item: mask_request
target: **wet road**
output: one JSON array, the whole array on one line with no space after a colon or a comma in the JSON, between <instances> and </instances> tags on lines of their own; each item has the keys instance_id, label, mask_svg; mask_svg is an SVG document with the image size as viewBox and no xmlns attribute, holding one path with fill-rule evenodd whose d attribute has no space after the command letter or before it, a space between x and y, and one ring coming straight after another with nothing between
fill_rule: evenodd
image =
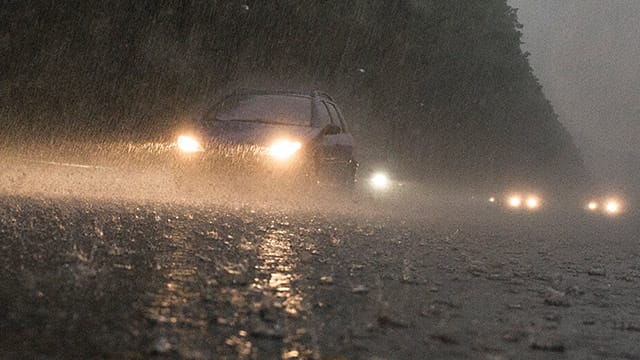
<instances>
[{"instance_id":1,"label":"wet road","mask_svg":"<svg viewBox=\"0 0 640 360\"><path fill-rule=\"evenodd\" d=\"M304 197L293 202L272 198L257 202L169 198L155 197L166 191L164 179L138 188L132 196L117 196L117 191L101 185L127 190L132 177L92 175L93 186L82 188L88 181L68 182L79 177L75 174L56 177L54 169L47 172L47 182L21 171L3 174L0 215L0 352L2 358L74 358L297 359L415 359L419 358L520 359L635 359L640 358L640 267L639 224L634 218L607 221L578 214L524 216L493 213L481 206L465 208L425 200L417 208L368 199L335 206L303 206ZM34 190L34 183L50 185Z\"/></svg>"}]
</instances>

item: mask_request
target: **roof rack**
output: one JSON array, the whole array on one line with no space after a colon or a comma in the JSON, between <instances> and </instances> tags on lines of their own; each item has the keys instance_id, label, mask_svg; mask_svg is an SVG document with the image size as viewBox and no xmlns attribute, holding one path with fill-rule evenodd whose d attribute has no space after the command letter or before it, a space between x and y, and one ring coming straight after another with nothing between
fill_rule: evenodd
<instances>
[{"instance_id":1,"label":"roof rack","mask_svg":"<svg viewBox=\"0 0 640 360\"><path fill-rule=\"evenodd\" d=\"M333 102L334 100L329 94L323 91L319 90L315 90L314 92L313 90L314 95L320 97L325 97L329 100Z\"/></svg>"},{"instance_id":2,"label":"roof rack","mask_svg":"<svg viewBox=\"0 0 640 360\"><path fill-rule=\"evenodd\" d=\"M318 90L314 90L309 92L292 90L273 90L261 89L243 88L239 88L234 90L232 94L256 94L265 95L269 94L292 95L304 96L317 97L323 97L331 101L335 100L327 93L323 91Z\"/></svg>"}]
</instances>

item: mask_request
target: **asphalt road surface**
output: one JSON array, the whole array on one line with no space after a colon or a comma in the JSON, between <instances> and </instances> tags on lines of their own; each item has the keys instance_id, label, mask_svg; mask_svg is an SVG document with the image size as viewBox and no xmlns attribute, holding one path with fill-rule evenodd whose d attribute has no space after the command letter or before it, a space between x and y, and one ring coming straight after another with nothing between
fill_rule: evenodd
<instances>
[{"instance_id":1,"label":"asphalt road surface","mask_svg":"<svg viewBox=\"0 0 640 360\"><path fill-rule=\"evenodd\" d=\"M235 197L240 191L182 194L160 170L128 171L4 161L0 181L0 358L16 358L305 359L640 359L640 225L633 216L607 220L575 212L511 214L461 199L423 195L391 199L336 195L329 191L313 196L298 193L288 197L276 191Z\"/></svg>"}]
</instances>

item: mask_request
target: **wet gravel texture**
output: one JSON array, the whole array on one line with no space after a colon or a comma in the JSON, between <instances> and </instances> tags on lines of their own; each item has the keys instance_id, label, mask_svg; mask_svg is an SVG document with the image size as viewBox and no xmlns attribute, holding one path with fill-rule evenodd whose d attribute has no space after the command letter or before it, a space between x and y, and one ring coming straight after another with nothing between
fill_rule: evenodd
<instances>
[{"instance_id":1,"label":"wet gravel texture","mask_svg":"<svg viewBox=\"0 0 640 360\"><path fill-rule=\"evenodd\" d=\"M512 359L640 359L640 267L639 224L633 216L615 220L575 214L529 215L499 213L480 206L465 209L426 201L420 207L398 212L401 205L385 205L385 199L348 200L340 207L303 207L304 197L293 204L208 201L180 201L178 197L160 201L150 196L127 198L73 194L74 185L59 193L19 190L15 177L29 177L19 171L4 177L0 204L0 358L88 358L231 359L411 359L427 358ZM146 190L163 192L160 181Z\"/></svg>"}]
</instances>

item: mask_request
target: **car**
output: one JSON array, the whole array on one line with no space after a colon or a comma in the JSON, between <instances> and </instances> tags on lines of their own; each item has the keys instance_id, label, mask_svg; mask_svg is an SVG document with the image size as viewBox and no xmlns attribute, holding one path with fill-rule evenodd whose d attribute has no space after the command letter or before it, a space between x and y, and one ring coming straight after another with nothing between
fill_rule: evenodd
<instances>
[{"instance_id":1,"label":"car","mask_svg":"<svg viewBox=\"0 0 640 360\"><path fill-rule=\"evenodd\" d=\"M197 175L203 175L208 179L218 179L232 175L259 180L277 180L288 184L297 183L320 183L351 187L354 183L358 164L354 157L354 140L342 112L332 97L321 91L304 92L261 90L237 90L221 99L199 120L180 130L175 142L176 162L174 173L178 183Z\"/></svg>"},{"instance_id":2,"label":"car","mask_svg":"<svg viewBox=\"0 0 640 360\"><path fill-rule=\"evenodd\" d=\"M612 217L618 216L623 213L627 210L625 204L621 199L619 195L603 195L590 198L584 202L584 209L590 213L597 214L603 214Z\"/></svg>"},{"instance_id":3,"label":"car","mask_svg":"<svg viewBox=\"0 0 640 360\"><path fill-rule=\"evenodd\" d=\"M547 204L539 194L539 192L525 191L508 191L510 192L493 193L487 197L488 204L502 208L509 209L513 211L539 211Z\"/></svg>"}]
</instances>

